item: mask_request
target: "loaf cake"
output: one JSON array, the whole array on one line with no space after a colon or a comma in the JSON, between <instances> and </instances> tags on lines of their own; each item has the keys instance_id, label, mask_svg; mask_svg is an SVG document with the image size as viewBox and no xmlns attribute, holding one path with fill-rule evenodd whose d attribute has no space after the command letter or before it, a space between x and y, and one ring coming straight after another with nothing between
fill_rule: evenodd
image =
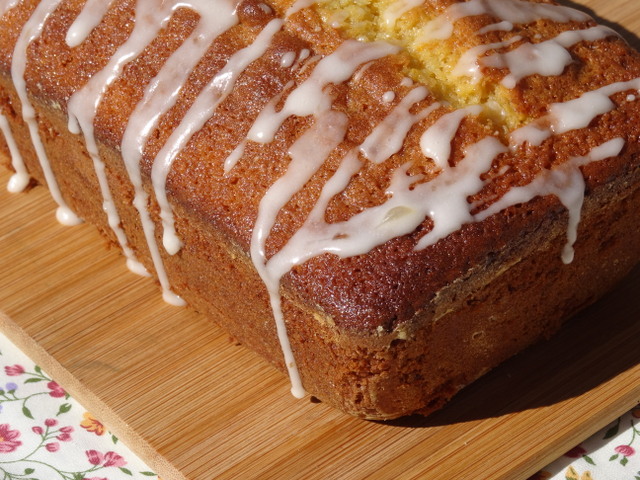
<instances>
[{"instance_id":1,"label":"loaf cake","mask_svg":"<svg viewBox=\"0 0 640 480\"><path fill-rule=\"evenodd\" d=\"M0 117L2 162L14 172L8 187L18 193L37 182L49 186L61 223L91 222L121 250L131 271L156 278L166 302L196 309L290 376L294 396L312 395L352 415L370 419L390 419L439 409L460 389L517 352L555 332L563 321L604 294L640 261L640 56L609 28L598 25L586 13L546 1L510 0L317 0L1 0L0 5Z\"/></svg>"}]
</instances>

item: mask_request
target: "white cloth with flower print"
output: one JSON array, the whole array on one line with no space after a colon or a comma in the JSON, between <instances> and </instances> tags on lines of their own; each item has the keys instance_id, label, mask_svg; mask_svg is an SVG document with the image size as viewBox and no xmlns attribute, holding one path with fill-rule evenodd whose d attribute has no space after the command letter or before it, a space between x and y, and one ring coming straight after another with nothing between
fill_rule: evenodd
<instances>
[{"instance_id":1,"label":"white cloth with flower print","mask_svg":"<svg viewBox=\"0 0 640 480\"><path fill-rule=\"evenodd\" d=\"M134 480L159 478L144 463L114 436L95 418L65 392L63 388L36 365L4 336L0 333L0 480Z\"/></svg>"},{"instance_id":2,"label":"white cloth with flower print","mask_svg":"<svg viewBox=\"0 0 640 480\"><path fill-rule=\"evenodd\" d=\"M534 476L530 480L640 480L640 404L630 411L588 439L572 449L560 458Z\"/></svg>"}]
</instances>

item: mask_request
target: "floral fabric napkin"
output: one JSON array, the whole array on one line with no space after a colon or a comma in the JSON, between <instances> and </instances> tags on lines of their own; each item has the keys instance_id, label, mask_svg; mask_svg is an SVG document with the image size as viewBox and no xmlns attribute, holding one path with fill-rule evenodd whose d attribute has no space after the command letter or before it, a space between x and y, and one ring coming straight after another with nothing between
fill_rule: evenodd
<instances>
[{"instance_id":1,"label":"floral fabric napkin","mask_svg":"<svg viewBox=\"0 0 640 480\"><path fill-rule=\"evenodd\" d=\"M0 480L138 480L142 479L161 480L143 462L124 445L97 419L66 393L64 389L0 332ZM640 480L640 404L638 406L592 437L574 448L528 480Z\"/></svg>"},{"instance_id":2,"label":"floral fabric napkin","mask_svg":"<svg viewBox=\"0 0 640 480\"><path fill-rule=\"evenodd\" d=\"M158 480L158 476L112 434L106 428L103 424L66 393L64 389L4 336L0 333L0 480L7 480Z\"/></svg>"},{"instance_id":3,"label":"floral fabric napkin","mask_svg":"<svg viewBox=\"0 0 640 480\"><path fill-rule=\"evenodd\" d=\"M566 453L560 458L534 476L529 480L640 480L640 403L629 412Z\"/></svg>"}]
</instances>

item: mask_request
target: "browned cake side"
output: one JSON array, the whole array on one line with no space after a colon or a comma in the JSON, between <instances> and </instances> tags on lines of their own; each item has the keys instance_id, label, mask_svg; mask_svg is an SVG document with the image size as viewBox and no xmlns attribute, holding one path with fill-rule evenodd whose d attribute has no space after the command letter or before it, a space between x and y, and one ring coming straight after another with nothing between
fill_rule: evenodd
<instances>
[{"instance_id":1,"label":"browned cake side","mask_svg":"<svg viewBox=\"0 0 640 480\"><path fill-rule=\"evenodd\" d=\"M365 254L343 258L330 254L317 255L284 275L281 291L289 341L306 391L356 416L384 419L439 408L461 387L532 343L555 332L561 322L605 293L640 260L640 161L639 157L640 109L626 89L611 96L617 108L594 118L588 127L551 136L538 146L524 144L496 156L485 175L483 188L469 199L478 215L515 186L521 186L615 138L626 139L619 155L581 167L586 189L573 262L565 266L561 258L566 243L568 212L555 195L542 196L508 207L487 218L468 223L430 246L416 251L420 238L434 226L428 217L413 233L392 238ZM291 81L290 92L312 75L313 64L297 69L281 68L283 54L308 48L311 57L332 55L348 35L325 23L322 9L307 8L291 16L260 58L249 65L226 98L178 156L169 173L167 188L183 247L174 256L159 248L172 290L280 369L285 369L267 290L249 255L260 201L290 166L289 148L316 120L311 116L289 116L270 143L248 142L242 158L228 174L223 171L224 161L248 133L259 112ZM87 41L72 49L65 44L65 34L85 2L65 0L48 20L41 36L29 46L26 81L37 116L39 131L65 201L82 219L95 224L114 245L118 243L103 211L98 180L82 136L69 133L67 105L69 97L105 66L132 32L134 1L118 0ZM469 149L489 135L506 142L512 128L546 116L550 103L566 101L603 86L640 77L640 57L614 36L570 47L574 60L560 76L531 75L507 92L514 125L502 125L489 114L464 117L451 144L450 166L462 164ZM342 83L329 85L333 109L348 116L346 136L307 183L281 210L266 242L267 259L283 248L310 213L323 187L347 153L358 146L416 85L402 84L414 61L411 52L404 51L372 62ZM134 191L119 152L124 130L148 83L197 25L198 14L181 8L143 53L128 63L103 98L95 122L96 136L122 226L133 251L151 273L155 270L133 201ZM188 79L174 108L164 115L144 149L141 166L158 244L162 244L162 224L149 178L154 159L203 88L236 51L251 44L269 21L289 7L279 3L267 12L257 1L245 0L238 7L239 22L216 40ZM413 105L413 113L442 102L410 130L400 151L383 163L366 162L344 191L330 200L325 221L338 223L385 201L394 170L411 161L408 174L425 176L416 183L437 179L438 168L420 149L420 134L457 106L447 106L437 91ZM38 183L46 183L26 125L21 118L21 103L10 73L14 43L39 1L25 0L0 18L0 110L8 119L28 170ZM487 42L471 32L493 21L482 16L459 21L464 42L450 40L458 50ZM545 21L518 30L551 38L568 28L586 28L591 22L556 23ZM499 83L505 69L487 69L483 82ZM451 2L426 2L425 11L438 13ZM2 141L3 163L10 165L8 146ZM387 91L395 91L395 101L382 100ZM505 36L493 31L493 43Z\"/></svg>"}]
</instances>

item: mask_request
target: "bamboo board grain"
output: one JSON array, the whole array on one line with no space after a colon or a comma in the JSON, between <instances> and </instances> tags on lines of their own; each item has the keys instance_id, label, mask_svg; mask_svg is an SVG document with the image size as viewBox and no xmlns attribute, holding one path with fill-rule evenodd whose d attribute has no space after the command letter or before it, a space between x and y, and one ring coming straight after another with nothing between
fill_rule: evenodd
<instances>
[{"instance_id":1,"label":"bamboo board grain","mask_svg":"<svg viewBox=\"0 0 640 480\"><path fill-rule=\"evenodd\" d=\"M569 323L553 340L521 354L463 391L446 409L428 418L410 418L387 424L354 420L321 404L291 398L287 379L253 354L237 346L208 321L188 310L165 305L152 281L130 274L116 251L107 251L97 233L90 226L67 228L55 223L53 203L43 187L22 195L10 195L1 188L0 207L0 325L7 335L42 365L165 479L261 478L348 479L377 478L476 479L523 479L639 401L640 395L640 268L609 296ZM594 0L582 2L615 25L637 48L640 14L634 2ZM7 184L8 174L0 173L0 186Z\"/></svg>"}]
</instances>

